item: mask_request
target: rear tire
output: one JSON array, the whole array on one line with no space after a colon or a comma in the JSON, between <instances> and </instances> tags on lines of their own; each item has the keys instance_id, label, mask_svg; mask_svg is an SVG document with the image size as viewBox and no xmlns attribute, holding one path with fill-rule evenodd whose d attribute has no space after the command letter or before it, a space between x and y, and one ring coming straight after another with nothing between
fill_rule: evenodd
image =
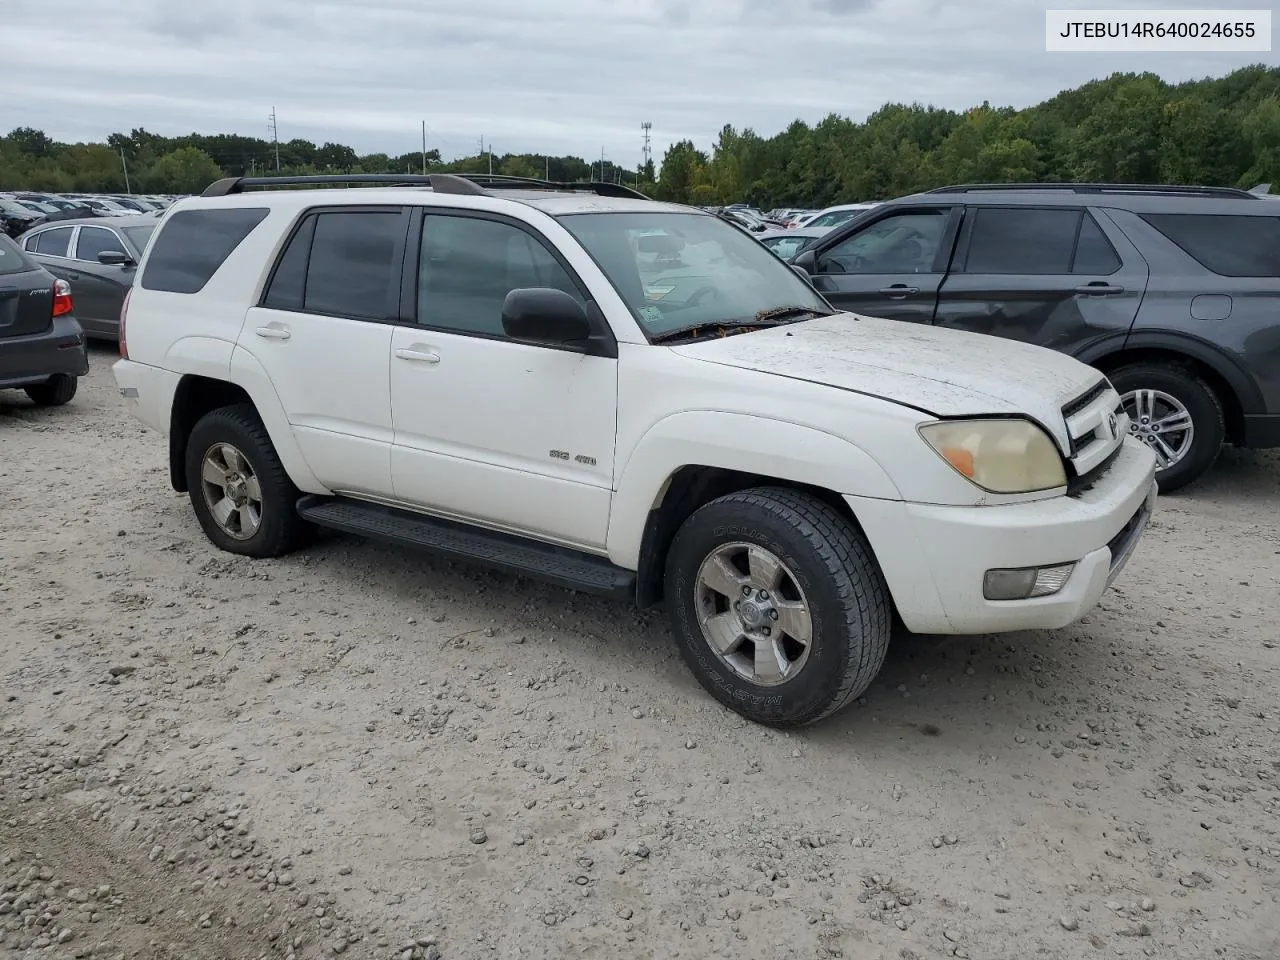
<instances>
[{"instance_id":1,"label":"rear tire","mask_svg":"<svg viewBox=\"0 0 1280 960\"><path fill-rule=\"evenodd\" d=\"M696 510L679 529L667 557L664 588L676 641L684 660L703 687L725 706L755 722L778 727L802 726L831 716L864 692L882 667L891 635L891 605L888 589L870 547L860 531L836 510L812 496L785 488L758 488L721 497Z\"/></svg>"},{"instance_id":2,"label":"rear tire","mask_svg":"<svg viewBox=\"0 0 1280 960\"><path fill-rule=\"evenodd\" d=\"M194 426L187 441L185 466L190 500L199 522L209 540L224 551L259 558L282 556L303 546L313 538L316 529L297 514L296 505L300 493L289 478L254 407L248 403L216 409L203 416Z\"/></svg>"},{"instance_id":3,"label":"rear tire","mask_svg":"<svg viewBox=\"0 0 1280 960\"><path fill-rule=\"evenodd\" d=\"M77 392L78 386L78 378L68 374L56 374L44 383L26 387L25 392L31 401L36 405L42 407L49 407L65 405L73 399Z\"/></svg>"},{"instance_id":4,"label":"rear tire","mask_svg":"<svg viewBox=\"0 0 1280 960\"><path fill-rule=\"evenodd\" d=\"M1213 389L1190 369L1172 364L1140 363L1119 368L1110 377L1112 384L1121 395L1130 418L1132 433L1156 450L1158 458L1174 449L1182 454L1167 467L1157 466L1156 480L1161 493L1169 493L1191 484L1211 468L1219 456L1226 434L1222 404ZM1190 438L1184 441L1185 431L1169 428L1151 431L1162 418L1167 424L1173 416L1190 423ZM1145 415L1152 422L1143 422Z\"/></svg>"}]
</instances>

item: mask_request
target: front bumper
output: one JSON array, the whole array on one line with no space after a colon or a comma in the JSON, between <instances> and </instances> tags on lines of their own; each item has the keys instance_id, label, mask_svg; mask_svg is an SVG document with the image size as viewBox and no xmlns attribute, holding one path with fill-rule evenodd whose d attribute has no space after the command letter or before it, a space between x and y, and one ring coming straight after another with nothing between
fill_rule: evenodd
<instances>
[{"instance_id":1,"label":"front bumper","mask_svg":"<svg viewBox=\"0 0 1280 960\"><path fill-rule=\"evenodd\" d=\"M80 377L88 373L89 364L82 327L73 316L66 315L53 318L51 326L46 330L36 334L0 339L0 389L17 388L41 384L58 374Z\"/></svg>"},{"instance_id":2,"label":"front bumper","mask_svg":"<svg viewBox=\"0 0 1280 960\"><path fill-rule=\"evenodd\" d=\"M1117 458L1091 488L1075 496L998 506L942 506L846 497L872 544L904 624L915 633L978 634L1066 626L1088 613L1126 565L1144 531L1156 499L1155 460L1149 448L1127 437ZM985 600L983 582L986 570L1072 563L1076 566L1060 590L1048 596L1019 600Z\"/></svg>"}]
</instances>

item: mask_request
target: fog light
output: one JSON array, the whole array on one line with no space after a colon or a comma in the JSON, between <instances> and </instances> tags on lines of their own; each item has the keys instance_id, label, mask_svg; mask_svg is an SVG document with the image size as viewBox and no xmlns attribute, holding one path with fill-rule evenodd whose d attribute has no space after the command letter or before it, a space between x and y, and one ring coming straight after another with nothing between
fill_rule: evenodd
<instances>
[{"instance_id":1,"label":"fog light","mask_svg":"<svg viewBox=\"0 0 1280 960\"><path fill-rule=\"evenodd\" d=\"M1061 590L1068 580L1076 564L1072 562L1053 566L988 570L984 577L984 597L988 600L1019 600L1052 595Z\"/></svg>"}]
</instances>

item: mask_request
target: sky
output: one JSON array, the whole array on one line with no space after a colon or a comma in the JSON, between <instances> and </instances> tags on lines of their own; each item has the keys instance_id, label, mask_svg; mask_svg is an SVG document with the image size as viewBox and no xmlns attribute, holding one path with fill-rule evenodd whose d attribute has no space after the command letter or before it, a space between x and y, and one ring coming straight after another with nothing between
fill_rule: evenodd
<instances>
[{"instance_id":1,"label":"sky","mask_svg":"<svg viewBox=\"0 0 1280 960\"><path fill-rule=\"evenodd\" d=\"M860 120L886 102L920 102L959 110L983 102L1021 107L1115 71L1152 71L1171 81L1221 75L1250 63L1280 64L1277 53L1045 53L1045 4L1020 0L614 0L0 0L5 68L0 85L0 130L31 125L62 141L102 141L109 133L141 127L165 135L230 132L266 137L273 107L281 141L299 137L394 155L420 149L424 121L429 145L446 158L478 154L481 142L497 153L573 154L634 167L642 157L642 122L649 121L655 162L672 142L687 138L708 150L724 123L770 136L798 118L814 123L832 111ZM1167 2L1122 4L1135 10L1195 6ZM1105 4L1057 0L1053 7L1097 9ZM1223 0L1200 0L1200 7L1224 7Z\"/></svg>"}]
</instances>

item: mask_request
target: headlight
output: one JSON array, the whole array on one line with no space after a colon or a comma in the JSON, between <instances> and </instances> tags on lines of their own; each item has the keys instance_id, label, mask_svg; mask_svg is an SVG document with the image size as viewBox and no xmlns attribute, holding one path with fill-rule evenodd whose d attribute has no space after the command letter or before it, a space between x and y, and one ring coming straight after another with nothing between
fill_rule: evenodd
<instances>
[{"instance_id":1,"label":"headlight","mask_svg":"<svg viewBox=\"0 0 1280 960\"><path fill-rule=\"evenodd\" d=\"M918 427L922 438L954 469L977 486L990 492L1008 494L1025 493L1060 487L1067 483L1063 461L1052 439L1039 426L1025 419L983 419L979 420L935 422Z\"/></svg>"}]
</instances>

